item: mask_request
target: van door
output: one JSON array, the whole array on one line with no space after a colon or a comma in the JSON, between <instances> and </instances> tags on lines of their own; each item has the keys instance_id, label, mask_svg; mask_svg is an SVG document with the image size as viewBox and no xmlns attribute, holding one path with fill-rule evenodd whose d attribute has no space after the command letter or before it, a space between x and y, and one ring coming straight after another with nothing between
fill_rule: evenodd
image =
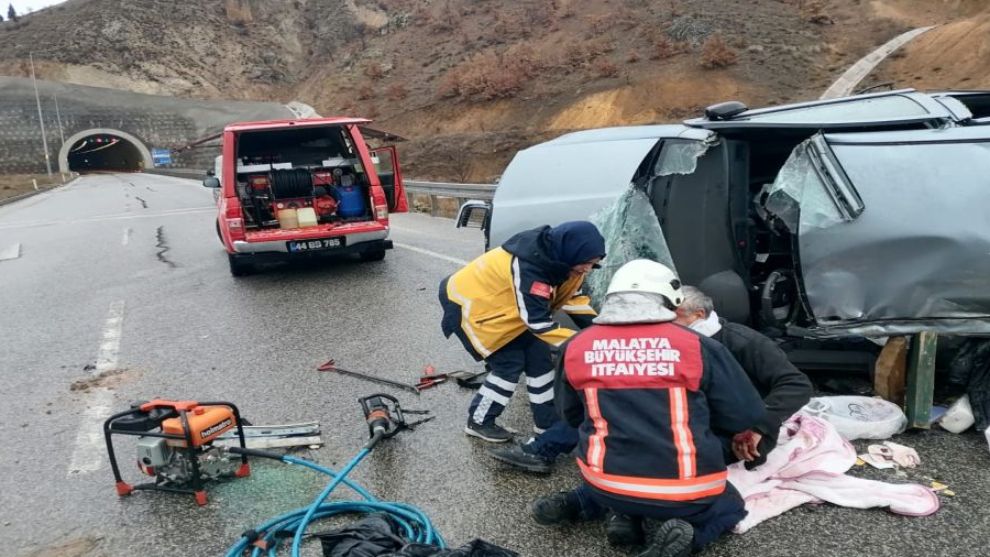
<instances>
[{"instance_id":1,"label":"van door","mask_svg":"<svg viewBox=\"0 0 990 557\"><path fill-rule=\"evenodd\" d=\"M395 146L385 146L370 150L375 169L385 193L388 205L389 211L393 213L408 212L408 204L402 176L401 169Z\"/></svg>"},{"instance_id":2,"label":"van door","mask_svg":"<svg viewBox=\"0 0 990 557\"><path fill-rule=\"evenodd\" d=\"M952 334L990 334L990 214L990 127L973 126L935 130L817 135L799 146L781 171L764 204L767 211L781 218L797 237L797 257L802 294L819 336L879 336L912 334L926 330Z\"/></svg>"}]
</instances>

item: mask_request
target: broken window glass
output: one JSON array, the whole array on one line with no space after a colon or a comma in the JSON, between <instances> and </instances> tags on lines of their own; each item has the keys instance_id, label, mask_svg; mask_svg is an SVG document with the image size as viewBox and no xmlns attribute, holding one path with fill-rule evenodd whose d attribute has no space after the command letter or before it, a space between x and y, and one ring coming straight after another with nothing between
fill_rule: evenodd
<instances>
[{"instance_id":1,"label":"broken window glass","mask_svg":"<svg viewBox=\"0 0 990 557\"><path fill-rule=\"evenodd\" d=\"M765 185L762 196L764 209L782 222L793 234L811 228L823 228L831 226L844 220L828 191L820 175L810 154L812 140L807 140L794 149L772 184Z\"/></svg>"},{"instance_id":2,"label":"broken window glass","mask_svg":"<svg viewBox=\"0 0 990 557\"><path fill-rule=\"evenodd\" d=\"M674 269L673 261L657 216L647 195L642 189L633 186L628 189L612 204L602 209L591 217L591 221L598 227L606 241L606 257L601 264L601 268L590 273L585 283L586 291L592 298L594 307L599 308L615 271L624 264L635 259L648 259L662 263Z\"/></svg>"},{"instance_id":3,"label":"broken window glass","mask_svg":"<svg viewBox=\"0 0 990 557\"><path fill-rule=\"evenodd\" d=\"M709 148L709 144L701 141L671 141L665 143L654 169L654 175L659 176L665 176L675 174L690 174L696 171L697 161Z\"/></svg>"}]
</instances>

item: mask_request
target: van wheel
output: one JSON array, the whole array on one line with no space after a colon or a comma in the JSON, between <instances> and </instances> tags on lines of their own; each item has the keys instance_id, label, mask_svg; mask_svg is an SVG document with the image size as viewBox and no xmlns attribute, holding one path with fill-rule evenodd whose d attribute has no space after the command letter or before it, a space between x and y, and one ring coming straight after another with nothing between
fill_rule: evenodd
<instances>
[{"instance_id":1,"label":"van wheel","mask_svg":"<svg viewBox=\"0 0 990 557\"><path fill-rule=\"evenodd\" d=\"M386 255L386 250L383 248L379 248L361 252L360 257L361 261L368 262L383 261Z\"/></svg>"},{"instance_id":2,"label":"van wheel","mask_svg":"<svg viewBox=\"0 0 990 557\"><path fill-rule=\"evenodd\" d=\"M232 254L228 254L229 267L231 275L237 277L249 275L253 272L253 265L238 258Z\"/></svg>"}]
</instances>

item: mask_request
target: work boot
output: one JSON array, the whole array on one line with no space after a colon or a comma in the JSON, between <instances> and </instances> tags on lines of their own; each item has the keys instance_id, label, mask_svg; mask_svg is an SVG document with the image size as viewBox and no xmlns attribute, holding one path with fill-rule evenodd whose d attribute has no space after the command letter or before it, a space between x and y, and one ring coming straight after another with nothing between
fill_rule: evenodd
<instances>
[{"instance_id":1,"label":"work boot","mask_svg":"<svg viewBox=\"0 0 990 557\"><path fill-rule=\"evenodd\" d=\"M525 445L514 444L507 447L490 449L489 454L495 459L501 462L524 471L539 474L546 474L550 472L552 468L553 460L531 452L528 452Z\"/></svg>"},{"instance_id":2,"label":"work boot","mask_svg":"<svg viewBox=\"0 0 990 557\"><path fill-rule=\"evenodd\" d=\"M571 492L559 492L554 494L538 498L531 505L531 512L534 519L539 525L554 525L578 522L581 511L580 505L573 496Z\"/></svg>"},{"instance_id":3,"label":"work boot","mask_svg":"<svg viewBox=\"0 0 990 557\"><path fill-rule=\"evenodd\" d=\"M652 544L643 552L636 557L687 557L691 555L694 530L690 523L680 519L672 519L662 523L652 536Z\"/></svg>"},{"instance_id":4,"label":"work boot","mask_svg":"<svg viewBox=\"0 0 990 557\"><path fill-rule=\"evenodd\" d=\"M606 534L609 543L614 546L640 545L644 543L644 534L641 518L627 515L610 511L606 517Z\"/></svg>"},{"instance_id":5,"label":"work boot","mask_svg":"<svg viewBox=\"0 0 990 557\"><path fill-rule=\"evenodd\" d=\"M493 421L486 424L479 424L470 419L464 429L467 435L476 437L492 443L502 443L510 441L513 437L511 433L506 429L500 426Z\"/></svg>"}]
</instances>

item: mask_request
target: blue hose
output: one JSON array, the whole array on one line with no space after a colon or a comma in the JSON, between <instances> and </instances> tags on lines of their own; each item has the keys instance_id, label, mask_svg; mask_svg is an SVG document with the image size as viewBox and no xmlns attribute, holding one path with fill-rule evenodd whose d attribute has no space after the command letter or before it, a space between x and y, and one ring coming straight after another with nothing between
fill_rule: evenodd
<instances>
[{"instance_id":1,"label":"blue hose","mask_svg":"<svg viewBox=\"0 0 990 557\"><path fill-rule=\"evenodd\" d=\"M275 517L255 528L267 547L269 557L277 557L280 539L275 536L280 532L294 531L291 549L291 557L299 557L302 540L307 529L312 521L342 514L387 513L402 530L403 537L415 543L430 544L445 548L446 544L442 537L434 528L427 515L414 506L399 503L381 502L362 487L345 477L370 453L370 447L365 446L339 473L309 461L285 455L277 458L283 462L303 466L330 476L332 480L311 505ZM363 500L324 502L340 484L346 485L358 494ZM254 540L242 537L225 553L226 557L240 557ZM251 557L262 557L264 550L256 546L251 553Z\"/></svg>"}]
</instances>

